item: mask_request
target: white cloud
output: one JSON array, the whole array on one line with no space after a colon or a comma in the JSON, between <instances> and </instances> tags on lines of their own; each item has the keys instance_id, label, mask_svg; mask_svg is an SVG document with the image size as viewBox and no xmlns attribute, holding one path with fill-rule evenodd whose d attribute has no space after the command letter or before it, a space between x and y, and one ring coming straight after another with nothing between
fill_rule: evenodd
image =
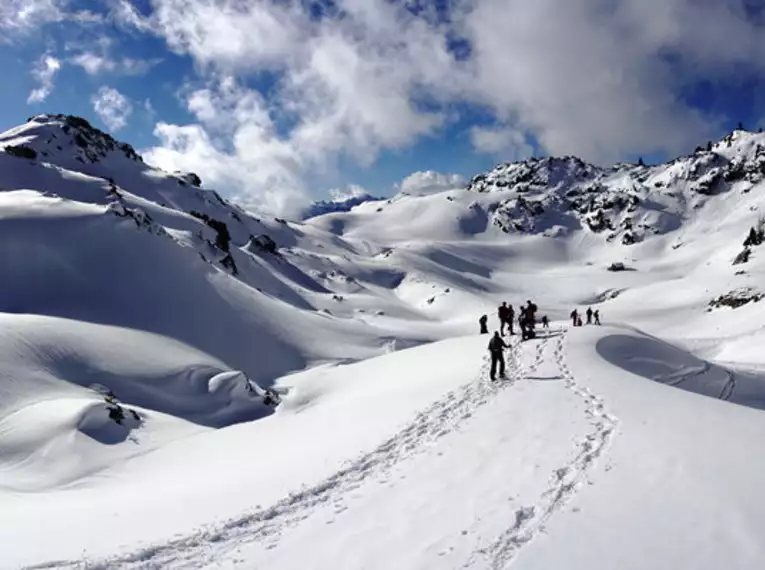
<instances>
[{"instance_id":1,"label":"white cloud","mask_svg":"<svg viewBox=\"0 0 765 570\"><path fill-rule=\"evenodd\" d=\"M38 29L47 24L69 21L84 25L102 23L103 15L87 10L69 10L70 0L1 0L0 5L0 32L0 43L12 41L16 36L23 35Z\"/></svg>"},{"instance_id":2,"label":"white cloud","mask_svg":"<svg viewBox=\"0 0 765 570\"><path fill-rule=\"evenodd\" d=\"M61 21L64 17L63 8L67 5L67 0L3 0L0 4L0 30L9 31L25 31L39 26L45 23Z\"/></svg>"},{"instance_id":3,"label":"white cloud","mask_svg":"<svg viewBox=\"0 0 765 570\"><path fill-rule=\"evenodd\" d=\"M543 151L558 154L575 154L600 163L620 159L629 154L685 151L710 137L717 120L689 106L681 94L691 81L724 79L740 66L765 67L764 32L743 9L745 0L669 0L659 3L636 0L535 0L531 2L500 0L464 0L451 3L450 19L439 18L433 9L417 17L400 4L379 0L342 0L323 6L325 13L320 19L309 14L309 3L229 0L152 0L153 11L144 16L125 0L115 0L118 22L163 37L172 51L192 57L204 87L195 86L185 99L198 121L192 125L159 127L161 146L153 154L184 161L183 153L204 150L207 163L217 160L240 174L227 177L230 193L248 194L257 203L284 187L300 194L316 171L348 158L369 165L383 149L405 148L421 137L436 134L454 110L453 103L481 104L491 111L498 126L467 129L476 150L519 159L529 154L528 140L536 140ZM256 92L237 86L244 106L235 105L221 76L240 86L264 69L278 78L266 101ZM470 40L469 56L458 61L446 46L454 35ZM248 151L244 152L240 137L248 134ZM192 136L199 144L178 144ZM217 107L222 100L228 110L223 114Z\"/></svg>"},{"instance_id":4,"label":"white cloud","mask_svg":"<svg viewBox=\"0 0 765 570\"><path fill-rule=\"evenodd\" d=\"M473 147L479 152L499 156L505 161L521 160L533 156L533 148L528 142L524 133L514 128L506 126L492 127L483 127L475 126L470 129L470 136Z\"/></svg>"},{"instance_id":5,"label":"white cloud","mask_svg":"<svg viewBox=\"0 0 765 570\"><path fill-rule=\"evenodd\" d=\"M143 60L126 57L115 59L110 58L108 55L101 55L91 51L86 51L72 57L68 61L73 64L81 67L90 75L97 75L104 72L114 72L126 75L141 75L147 72L154 65L160 61L156 59L150 60Z\"/></svg>"},{"instance_id":6,"label":"white cloud","mask_svg":"<svg viewBox=\"0 0 765 570\"><path fill-rule=\"evenodd\" d=\"M150 99L146 98L144 102L143 106L149 121L154 121L156 117L157 113L152 104Z\"/></svg>"},{"instance_id":7,"label":"white cloud","mask_svg":"<svg viewBox=\"0 0 765 570\"><path fill-rule=\"evenodd\" d=\"M56 75L61 68L61 64L59 60L49 54L45 54L40 59L35 66L32 72L33 76L40 85L31 91L27 99L27 103L36 103L44 101L50 94L53 88L54 80Z\"/></svg>"},{"instance_id":8,"label":"white cloud","mask_svg":"<svg viewBox=\"0 0 765 570\"><path fill-rule=\"evenodd\" d=\"M309 17L300 3L246 3L229 0L157 0L151 21L142 20L142 25L163 36L174 51L191 55L201 71L211 77L241 77L263 69L279 73L278 92L267 103L257 92L237 87L242 105L232 106L225 81L215 82L188 95L188 108L199 120L193 133L198 138L203 131L218 150L225 147L220 142L228 136L234 139L233 153L239 152L241 133L252 131L255 123L258 135L250 138L251 147L238 155L245 173L257 168L258 174L240 178L233 188L223 188L232 193L249 192L253 201L264 203L278 191L305 196L305 180L345 155L368 165L383 148L404 148L422 135L434 132L445 119L438 109L426 109L420 102L420 97L435 90L447 92L455 77L444 34L399 6L369 1L343 2L344 17L319 21ZM187 147L174 144L167 153L158 148L151 155L178 160ZM276 136L275 121L286 121L292 127ZM163 144L168 141L169 125L161 129ZM208 153L207 159L222 158L216 153ZM229 111L221 114L221 102Z\"/></svg>"},{"instance_id":9,"label":"white cloud","mask_svg":"<svg viewBox=\"0 0 765 570\"><path fill-rule=\"evenodd\" d=\"M445 174L430 170L414 172L402 180L396 187L399 192L415 196L422 196L464 187L466 182L464 178L457 174Z\"/></svg>"},{"instance_id":10,"label":"white cloud","mask_svg":"<svg viewBox=\"0 0 765 570\"><path fill-rule=\"evenodd\" d=\"M162 60L158 58L150 59L139 59L124 57L119 60L117 66L118 71L127 75L142 75L146 73L155 65L161 62Z\"/></svg>"},{"instance_id":11,"label":"white cloud","mask_svg":"<svg viewBox=\"0 0 765 570\"><path fill-rule=\"evenodd\" d=\"M338 202L343 202L355 198L366 196L370 194L364 187L356 184L349 184L342 188L335 188L328 191L329 196L331 201Z\"/></svg>"},{"instance_id":12,"label":"white cloud","mask_svg":"<svg viewBox=\"0 0 765 570\"><path fill-rule=\"evenodd\" d=\"M477 0L461 26L473 43L473 97L491 106L501 119L508 119L533 133L548 151L558 154L575 154L600 162L612 161L632 152L676 152L689 149L708 135L716 120L703 116L680 99L683 88L692 80L721 78L738 63L763 68L765 54L757 46L765 44L765 30L746 17L741 0L668 0L658 3L633 0L616 3L588 0L509 2L502 0Z\"/></svg>"},{"instance_id":13,"label":"white cloud","mask_svg":"<svg viewBox=\"0 0 765 570\"><path fill-rule=\"evenodd\" d=\"M208 186L226 190L234 199L250 207L277 213L297 214L309 201L302 176L305 166L301 158L290 143L278 135L264 100L257 92L243 88L227 77L214 85L188 93L187 103L189 111L197 117L199 124L182 126L159 123L154 133L160 140L160 146L141 151L148 162L168 170L191 170L200 175Z\"/></svg>"},{"instance_id":14,"label":"white cloud","mask_svg":"<svg viewBox=\"0 0 765 570\"><path fill-rule=\"evenodd\" d=\"M99 117L110 130L116 131L122 128L127 124L127 120L132 112L132 105L127 98L114 88L103 86L91 97L91 102L95 111Z\"/></svg>"},{"instance_id":15,"label":"white cloud","mask_svg":"<svg viewBox=\"0 0 765 570\"><path fill-rule=\"evenodd\" d=\"M169 47L178 53L188 53L202 66L213 66L228 72L259 69L270 64L281 66L284 60L300 50L310 31L310 23L304 12L288 3L256 2L241 2L233 0L156 0L154 4L155 10L150 20L143 18L134 10L123 6L122 13L124 18L145 28L152 28L166 39Z\"/></svg>"},{"instance_id":16,"label":"white cloud","mask_svg":"<svg viewBox=\"0 0 765 570\"><path fill-rule=\"evenodd\" d=\"M83 68L89 75L95 75L103 71L111 71L116 67L116 63L114 61L91 52L85 52L71 58L70 62Z\"/></svg>"}]
</instances>

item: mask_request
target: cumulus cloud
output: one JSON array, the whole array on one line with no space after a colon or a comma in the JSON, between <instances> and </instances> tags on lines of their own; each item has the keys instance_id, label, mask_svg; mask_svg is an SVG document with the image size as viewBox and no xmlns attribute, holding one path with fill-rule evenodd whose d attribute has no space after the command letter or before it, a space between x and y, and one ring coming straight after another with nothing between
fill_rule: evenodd
<instances>
[{"instance_id":1,"label":"cumulus cloud","mask_svg":"<svg viewBox=\"0 0 765 570\"><path fill-rule=\"evenodd\" d=\"M395 186L400 193L416 196L423 196L464 187L466 182L464 178L457 174L445 174L430 170L428 171L420 171L412 173Z\"/></svg>"},{"instance_id":2,"label":"cumulus cloud","mask_svg":"<svg viewBox=\"0 0 765 570\"><path fill-rule=\"evenodd\" d=\"M186 104L197 120L191 125L157 125L159 145L148 152L159 162L193 164L200 158L231 195L248 196L251 202L286 204L306 194L306 182L325 164L348 157L364 165L373 162L381 150L405 148L422 137L437 134L459 103L478 104L492 112L495 124L467 129L475 150L511 159L529 156L531 139L544 153L577 155L604 164L631 154L686 151L711 136L719 120L689 105L683 94L696 80L726 81L732 70L765 68L765 31L752 14L750 0L667 0L658 3L639 0L460 0L448 3L448 18L433 6L416 12L408 4L373 0L341 0L320 5L303 2L216 0L152 0L152 11L140 12L127 0L116 0L114 14L121 25L162 37L173 52L192 57L202 82L185 95ZM247 86L247 80L265 71L278 79L265 97ZM451 47L456 37L469 47L458 56Z\"/></svg>"},{"instance_id":3,"label":"cumulus cloud","mask_svg":"<svg viewBox=\"0 0 765 570\"><path fill-rule=\"evenodd\" d=\"M304 165L294 146L278 135L264 99L255 91L241 87L232 78L226 78L213 85L190 92L187 97L187 108L198 120L197 124L181 126L159 123L154 132L161 145L141 151L147 161L168 170L190 170L198 173L210 187L224 188L236 200L252 208L281 213L298 213L309 201L303 179Z\"/></svg>"},{"instance_id":4,"label":"cumulus cloud","mask_svg":"<svg viewBox=\"0 0 765 570\"><path fill-rule=\"evenodd\" d=\"M114 88L103 86L91 97L91 102L96 113L106 126L112 131L116 131L124 127L133 110L132 105L127 98Z\"/></svg>"},{"instance_id":5,"label":"cumulus cloud","mask_svg":"<svg viewBox=\"0 0 765 570\"><path fill-rule=\"evenodd\" d=\"M55 76L61 68L61 64L59 60L49 54L45 54L39 60L33 69L32 74L39 86L31 91L27 99L27 103L36 103L44 101L50 94L53 88Z\"/></svg>"},{"instance_id":6,"label":"cumulus cloud","mask_svg":"<svg viewBox=\"0 0 765 570\"><path fill-rule=\"evenodd\" d=\"M235 106L228 90L232 80L218 81L191 93L187 100L189 110L197 117L195 136L204 131L219 152L224 146L221 141L228 136L233 148L223 151L238 158L241 182L224 189L237 195L247 191L252 201L286 203L306 197L305 179L346 155L362 163L371 163L382 148L404 148L422 135L435 131L445 118L440 111L427 109L417 100L433 86L446 84L447 74L453 70L444 35L399 6L364 2L347 4L344 18L312 19L300 4L244 3L225 0L157 0L150 25L176 52L190 54L202 69L212 77L246 76L261 69L280 73L279 91L268 103L255 91L239 86L234 93L242 103ZM169 149L150 149L149 154L161 165L172 156L178 161L183 148L176 145ZM292 126L277 136L274 124L278 119ZM258 133L249 137L250 148L244 150L239 140L243 133ZM162 128L164 147L170 124ZM275 198L283 192L291 199ZM220 154L209 153L210 161ZM397 42L388 40L396 34Z\"/></svg>"},{"instance_id":7,"label":"cumulus cloud","mask_svg":"<svg viewBox=\"0 0 765 570\"><path fill-rule=\"evenodd\" d=\"M473 44L475 80L472 86L475 98L491 106L499 117L519 117L521 127L532 131L543 147L554 154L577 154L599 162L615 160L633 151L678 153L709 135L716 118L706 117L683 101L682 92L688 84L699 79L720 78L736 63L762 68L765 57L757 47L765 42L765 31L748 18L743 0L669 0L658 3L628 1L619 3L590 0L511 2L500 0L478 0L460 26Z\"/></svg>"}]
</instances>

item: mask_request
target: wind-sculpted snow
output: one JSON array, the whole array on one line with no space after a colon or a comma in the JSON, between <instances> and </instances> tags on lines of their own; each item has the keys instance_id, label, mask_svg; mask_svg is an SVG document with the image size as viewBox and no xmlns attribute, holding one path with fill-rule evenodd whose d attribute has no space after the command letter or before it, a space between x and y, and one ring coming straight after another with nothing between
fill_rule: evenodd
<instances>
[{"instance_id":1,"label":"wind-sculpted snow","mask_svg":"<svg viewBox=\"0 0 765 570\"><path fill-rule=\"evenodd\" d=\"M649 336L621 335L616 334L602 338L596 346L599 355L607 361L633 374L658 382L693 392L760 409L765 409L765 374L756 374L740 372L698 358L691 353Z\"/></svg>"}]
</instances>

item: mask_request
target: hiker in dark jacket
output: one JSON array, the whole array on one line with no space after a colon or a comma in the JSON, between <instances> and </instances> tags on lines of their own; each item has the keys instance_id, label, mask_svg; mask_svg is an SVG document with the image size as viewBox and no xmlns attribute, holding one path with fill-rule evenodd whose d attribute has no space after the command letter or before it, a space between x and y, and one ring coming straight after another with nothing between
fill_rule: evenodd
<instances>
[{"instance_id":1,"label":"hiker in dark jacket","mask_svg":"<svg viewBox=\"0 0 765 570\"><path fill-rule=\"evenodd\" d=\"M599 310L595 310L593 314L595 324L597 325L601 325L600 316Z\"/></svg>"},{"instance_id":2,"label":"hiker in dark jacket","mask_svg":"<svg viewBox=\"0 0 765 570\"><path fill-rule=\"evenodd\" d=\"M543 315L541 320L542 326L543 328L548 329L549 329L549 321L547 315Z\"/></svg>"},{"instance_id":3,"label":"hiker in dark jacket","mask_svg":"<svg viewBox=\"0 0 765 570\"><path fill-rule=\"evenodd\" d=\"M506 324L509 317L509 311L505 301L498 309L498 317L500 324L500 332L503 337L504 335L504 328Z\"/></svg>"},{"instance_id":4,"label":"hiker in dark jacket","mask_svg":"<svg viewBox=\"0 0 765 570\"><path fill-rule=\"evenodd\" d=\"M485 314L480 317L479 321L480 329L480 334L488 334L488 330L487 325L488 318Z\"/></svg>"},{"instance_id":5,"label":"hiker in dark jacket","mask_svg":"<svg viewBox=\"0 0 765 570\"><path fill-rule=\"evenodd\" d=\"M491 356L491 364L490 377L493 382L496 379L497 365L499 365L499 376L504 379L505 375L505 364L503 352L508 346L501 337L499 332L495 331L494 335L487 346Z\"/></svg>"},{"instance_id":6,"label":"hiker in dark jacket","mask_svg":"<svg viewBox=\"0 0 765 570\"><path fill-rule=\"evenodd\" d=\"M586 312L587 325L591 325L592 324L592 320L593 312L591 308L589 306Z\"/></svg>"},{"instance_id":7,"label":"hiker in dark jacket","mask_svg":"<svg viewBox=\"0 0 765 570\"><path fill-rule=\"evenodd\" d=\"M577 323L579 319L579 317L577 309L575 309L571 312L570 317L572 320L572 326L577 326Z\"/></svg>"},{"instance_id":8,"label":"hiker in dark jacket","mask_svg":"<svg viewBox=\"0 0 765 570\"><path fill-rule=\"evenodd\" d=\"M515 334L513 328L513 323L515 316L515 312L512 305L508 305L508 318L507 322L510 336Z\"/></svg>"}]
</instances>

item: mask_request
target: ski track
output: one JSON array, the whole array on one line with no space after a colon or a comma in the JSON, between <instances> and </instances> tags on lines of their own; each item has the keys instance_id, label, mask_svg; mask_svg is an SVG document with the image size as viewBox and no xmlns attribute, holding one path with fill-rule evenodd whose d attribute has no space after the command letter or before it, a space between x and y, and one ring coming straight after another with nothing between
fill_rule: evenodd
<instances>
[{"instance_id":1,"label":"ski track","mask_svg":"<svg viewBox=\"0 0 765 570\"><path fill-rule=\"evenodd\" d=\"M529 543L543 531L545 523L571 500L585 481L589 472L608 448L616 432L619 420L607 411L603 399L577 383L565 361L564 333L558 337L554 351L554 358L563 379L563 386L583 400L586 406L585 412L594 428L582 441L578 442L574 458L568 463L554 470L550 479L550 485L535 505L525 506L516 510L511 526L489 545L475 550L463 568L482 567L486 565L493 570L501 570L508 567L517 557L522 547ZM535 364L542 362L546 341L537 345Z\"/></svg>"},{"instance_id":2,"label":"ski track","mask_svg":"<svg viewBox=\"0 0 765 570\"><path fill-rule=\"evenodd\" d=\"M700 377L708 373L712 368L712 364L704 361L703 365L696 370L663 377L664 378L655 378L655 380L669 386L678 387L682 384ZM736 386L735 375L730 371L724 367L720 367L726 376L726 380L717 398L725 401L729 401L733 395Z\"/></svg>"},{"instance_id":3,"label":"ski track","mask_svg":"<svg viewBox=\"0 0 765 570\"><path fill-rule=\"evenodd\" d=\"M725 401L729 401L733 395L736 385L735 378L735 374L725 368L724 370L727 376L727 380L718 398Z\"/></svg>"},{"instance_id":4,"label":"ski track","mask_svg":"<svg viewBox=\"0 0 765 570\"><path fill-rule=\"evenodd\" d=\"M147 547L127 555L116 556L98 560L58 561L35 565L28 568L43 569L72 569L105 570L117 567L134 570L160 569L171 566L194 568L216 560L222 550L264 540L268 549L276 547L282 533L311 516L320 505L332 504L335 514L339 516L348 509L352 492L363 484L374 480L382 484L391 484L388 475L393 467L405 460L425 452L431 445L469 420L475 411L487 403L500 391L513 385L521 375L520 342L511 340L506 371L507 379L489 380L489 357L485 358L478 378L463 386L454 390L416 416L410 424L369 453L351 462L327 479L312 486L291 494L269 507L228 521L215 529L203 529L189 536L172 540L163 544ZM542 364L547 338L537 345L534 361L524 373L529 375Z\"/></svg>"}]
</instances>

